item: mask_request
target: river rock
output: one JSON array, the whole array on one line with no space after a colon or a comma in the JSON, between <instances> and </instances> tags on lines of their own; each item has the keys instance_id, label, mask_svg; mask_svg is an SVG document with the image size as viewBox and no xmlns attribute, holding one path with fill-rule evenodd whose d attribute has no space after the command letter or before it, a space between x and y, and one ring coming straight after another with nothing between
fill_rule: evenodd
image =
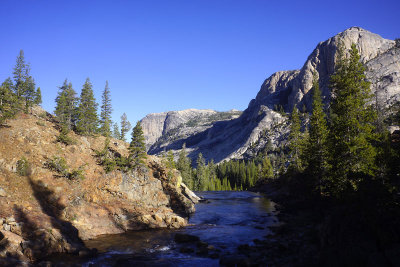
<instances>
[{"instance_id":1,"label":"river rock","mask_svg":"<svg viewBox=\"0 0 400 267\"><path fill-rule=\"evenodd\" d=\"M244 267L251 266L251 262L250 261L247 257L239 255L223 255L225 256L221 256L219 263L223 266L242 266Z\"/></svg>"},{"instance_id":2,"label":"river rock","mask_svg":"<svg viewBox=\"0 0 400 267\"><path fill-rule=\"evenodd\" d=\"M178 250L182 253L186 253L185 254L189 253L193 253L194 251L194 249L190 247L182 247Z\"/></svg>"},{"instance_id":3,"label":"river rock","mask_svg":"<svg viewBox=\"0 0 400 267\"><path fill-rule=\"evenodd\" d=\"M186 234L177 233L174 238L175 242L180 243L187 243L196 242L200 241L199 237L194 235Z\"/></svg>"}]
</instances>

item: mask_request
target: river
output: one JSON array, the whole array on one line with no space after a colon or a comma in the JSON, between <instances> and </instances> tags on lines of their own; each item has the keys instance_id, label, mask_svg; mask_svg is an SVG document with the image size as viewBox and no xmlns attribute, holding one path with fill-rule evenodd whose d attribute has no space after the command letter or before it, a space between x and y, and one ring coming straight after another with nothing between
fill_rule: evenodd
<instances>
[{"instance_id":1,"label":"river","mask_svg":"<svg viewBox=\"0 0 400 267\"><path fill-rule=\"evenodd\" d=\"M62 259L67 264L76 263L83 266L190 266L219 266L219 255L235 254L239 245L247 244L252 245L254 239L264 239L271 231L267 228L278 223L275 214L274 204L261 194L250 192L217 191L215 192L197 192L199 196L203 197L206 201L196 204L196 211L189 220L191 226L178 230L155 230L133 231L116 235L107 235L85 242L87 247L98 249L99 253L95 258L83 260L79 259ZM183 245L175 242L174 237L176 233L195 235L212 248L206 255L197 255L196 243ZM183 249L190 250L183 253ZM190 252L192 248L195 252Z\"/></svg>"}]
</instances>

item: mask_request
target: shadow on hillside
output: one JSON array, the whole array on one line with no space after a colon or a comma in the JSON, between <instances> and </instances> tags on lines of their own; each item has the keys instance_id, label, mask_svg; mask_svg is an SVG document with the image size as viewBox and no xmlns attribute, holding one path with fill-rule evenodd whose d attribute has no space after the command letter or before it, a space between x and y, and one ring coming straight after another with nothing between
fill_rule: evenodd
<instances>
[{"instance_id":1,"label":"shadow on hillside","mask_svg":"<svg viewBox=\"0 0 400 267\"><path fill-rule=\"evenodd\" d=\"M66 207L59 202L57 197L52 190L48 189L41 181L36 182L29 178L29 180L34 196L39 203L41 208L43 212L51 218L51 223L54 228L59 230L63 238L70 243L83 246L83 241L79 238L78 231L71 223L62 219L62 212Z\"/></svg>"},{"instance_id":2,"label":"shadow on hillside","mask_svg":"<svg viewBox=\"0 0 400 267\"><path fill-rule=\"evenodd\" d=\"M20 234L26 241L21 244L23 254L32 261L39 260L54 253L64 252L74 254L86 249L83 241L79 238L78 231L71 223L62 219L62 213L65 208L66 207L59 202L57 196L40 181L37 182L28 177L31 188L33 191L33 195L38 202L44 214L45 214L49 217L52 229L43 229L42 226L35 222L35 219L40 220L43 216L35 218L36 217L28 216L21 206L14 205L14 216L17 223L20 224Z\"/></svg>"},{"instance_id":3,"label":"shadow on hillside","mask_svg":"<svg viewBox=\"0 0 400 267\"><path fill-rule=\"evenodd\" d=\"M43 236L37 235L37 231L39 228L36 223L29 219L29 218L20 206L15 205L13 206L15 220L21 225L21 236L26 240L30 240L32 241L27 241L22 244L21 245L24 254L31 260L33 260L42 257L44 253L40 250L37 249L39 244L44 244L45 240L44 240Z\"/></svg>"},{"instance_id":4,"label":"shadow on hillside","mask_svg":"<svg viewBox=\"0 0 400 267\"><path fill-rule=\"evenodd\" d=\"M6 252L7 247L9 244L9 242L1 232L0 233L0 255L1 255Z\"/></svg>"}]
</instances>

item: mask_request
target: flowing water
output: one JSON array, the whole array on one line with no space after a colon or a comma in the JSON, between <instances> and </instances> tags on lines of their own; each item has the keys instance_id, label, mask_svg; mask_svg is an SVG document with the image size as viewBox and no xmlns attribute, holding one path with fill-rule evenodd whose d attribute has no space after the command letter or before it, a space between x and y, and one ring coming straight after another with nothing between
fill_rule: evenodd
<instances>
[{"instance_id":1,"label":"flowing water","mask_svg":"<svg viewBox=\"0 0 400 267\"><path fill-rule=\"evenodd\" d=\"M207 200L196 205L196 211L188 221L192 225L180 230L157 230L135 231L117 235L107 235L86 242L87 248L98 248L99 254L94 258L84 260L80 259L78 263L84 266L219 266L219 259L196 255L196 252L188 253L180 253L182 245L174 242L174 237L176 233L188 234L198 236L200 240L207 243L215 248L214 255L235 254L239 245L247 244L252 245L254 239L264 239L270 232L267 227L276 224L274 204L260 194L251 192L217 191L219 192L198 192L199 196ZM184 245L193 247L196 251L196 244Z\"/></svg>"}]
</instances>

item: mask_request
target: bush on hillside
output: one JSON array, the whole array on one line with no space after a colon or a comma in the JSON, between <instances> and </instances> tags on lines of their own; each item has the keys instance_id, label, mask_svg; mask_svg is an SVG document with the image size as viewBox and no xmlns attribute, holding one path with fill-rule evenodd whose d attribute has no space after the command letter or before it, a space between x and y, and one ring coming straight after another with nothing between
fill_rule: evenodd
<instances>
[{"instance_id":1,"label":"bush on hillside","mask_svg":"<svg viewBox=\"0 0 400 267\"><path fill-rule=\"evenodd\" d=\"M83 173L84 171L84 165L79 167L78 169L72 169L71 171L68 165L65 159L66 158L54 156L53 159L49 159L45 164L45 168L46 167L51 170L56 172L62 177L63 177L67 178L71 180L75 180L79 179L83 180L85 177Z\"/></svg>"},{"instance_id":2,"label":"bush on hillside","mask_svg":"<svg viewBox=\"0 0 400 267\"><path fill-rule=\"evenodd\" d=\"M57 138L57 142L60 142L66 145L72 145L77 144L77 141L73 138L69 136L68 137L69 130L65 127L63 127L60 132L60 134Z\"/></svg>"},{"instance_id":3,"label":"bush on hillside","mask_svg":"<svg viewBox=\"0 0 400 267\"><path fill-rule=\"evenodd\" d=\"M17 173L21 176L28 176L30 175L32 171L30 165L30 164L26 158L24 157L21 158L21 159L17 161L16 169Z\"/></svg>"}]
</instances>

